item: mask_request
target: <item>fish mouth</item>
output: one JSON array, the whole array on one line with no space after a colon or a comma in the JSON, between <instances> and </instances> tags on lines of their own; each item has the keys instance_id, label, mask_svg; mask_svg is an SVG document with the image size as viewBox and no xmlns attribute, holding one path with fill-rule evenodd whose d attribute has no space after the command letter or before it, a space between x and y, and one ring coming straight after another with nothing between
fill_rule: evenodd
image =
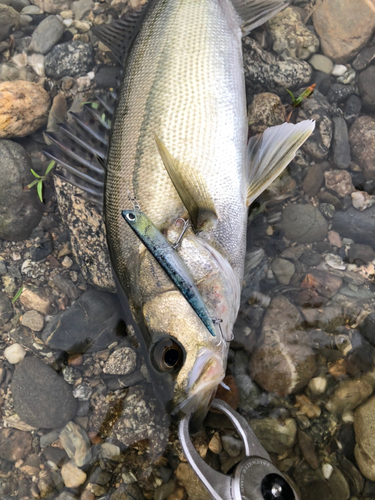
<instances>
[{"instance_id":1,"label":"fish mouth","mask_svg":"<svg viewBox=\"0 0 375 500\"><path fill-rule=\"evenodd\" d=\"M209 410L212 401L216 393L217 388L225 375L225 366L222 358L215 352L207 348L205 348L200 351L191 371L188 377L186 388L182 396L177 403L171 413L172 417L179 419L190 413L192 414L190 422L190 429L192 433L197 432L201 426Z\"/></svg>"}]
</instances>

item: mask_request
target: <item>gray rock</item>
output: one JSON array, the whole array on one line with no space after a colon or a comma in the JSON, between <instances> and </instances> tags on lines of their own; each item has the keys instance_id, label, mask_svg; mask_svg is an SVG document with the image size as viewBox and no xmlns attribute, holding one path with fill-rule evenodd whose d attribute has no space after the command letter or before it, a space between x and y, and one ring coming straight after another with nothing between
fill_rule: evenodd
<instances>
[{"instance_id":1,"label":"gray rock","mask_svg":"<svg viewBox=\"0 0 375 500\"><path fill-rule=\"evenodd\" d=\"M252 103L249 107L248 114L248 118L251 135L255 135L264 132L265 129L269 127L279 125L285 122L286 115L285 108L281 102L279 96L268 92L257 94L254 98Z\"/></svg>"},{"instance_id":2,"label":"gray rock","mask_svg":"<svg viewBox=\"0 0 375 500\"><path fill-rule=\"evenodd\" d=\"M319 205L319 209L326 219L332 219L334 215L335 211L335 207L331 204L327 203L322 203Z\"/></svg>"},{"instance_id":3,"label":"gray rock","mask_svg":"<svg viewBox=\"0 0 375 500\"><path fill-rule=\"evenodd\" d=\"M360 212L353 207L350 208L346 211L337 211L332 220L332 229L340 234L340 236L352 239L354 242L369 245L374 248L375 221L375 206L373 206L362 212Z\"/></svg>"},{"instance_id":4,"label":"gray rock","mask_svg":"<svg viewBox=\"0 0 375 500\"><path fill-rule=\"evenodd\" d=\"M90 462L92 457L91 444L86 432L78 425L73 422L68 422L60 433L59 437L64 449L69 457L69 458L74 459L74 462L79 468Z\"/></svg>"},{"instance_id":5,"label":"gray rock","mask_svg":"<svg viewBox=\"0 0 375 500\"><path fill-rule=\"evenodd\" d=\"M295 267L293 263L288 260L280 258L275 258L272 263L272 270L280 284L287 285L289 284L292 277L295 272Z\"/></svg>"},{"instance_id":6,"label":"gray rock","mask_svg":"<svg viewBox=\"0 0 375 500\"><path fill-rule=\"evenodd\" d=\"M60 39L64 31L64 25L56 16L50 15L41 22L37 27L33 33L31 38L31 42L29 46L29 51L44 54L48 53L56 44Z\"/></svg>"},{"instance_id":7,"label":"gray rock","mask_svg":"<svg viewBox=\"0 0 375 500\"><path fill-rule=\"evenodd\" d=\"M26 239L37 225L41 219L43 206L38 200L35 188L28 190L23 190L34 178L30 171L33 166L30 158L27 152L21 145L9 140L0 140L0 238L12 241L17 241Z\"/></svg>"},{"instance_id":8,"label":"gray rock","mask_svg":"<svg viewBox=\"0 0 375 500\"><path fill-rule=\"evenodd\" d=\"M313 250L306 250L301 256L299 259L300 262L306 266L311 267L318 266L321 261L322 260L321 255L317 252Z\"/></svg>"},{"instance_id":9,"label":"gray rock","mask_svg":"<svg viewBox=\"0 0 375 500\"><path fill-rule=\"evenodd\" d=\"M310 58L309 62L315 70L317 70L327 74L331 74L333 69L333 62L327 57L321 54L315 54Z\"/></svg>"},{"instance_id":10,"label":"gray rock","mask_svg":"<svg viewBox=\"0 0 375 500\"><path fill-rule=\"evenodd\" d=\"M310 55L316 52L319 46L319 41L315 34L308 29L301 20L301 15L290 6L271 18L266 24L266 29L270 34L274 41L273 46L273 50L279 54L296 59L308 59Z\"/></svg>"},{"instance_id":11,"label":"gray rock","mask_svg":"<svg viewBox=\"0 0 375 500\"><path fill-rule=\"evenodd\" d=\"M73 397L70 386L53 369L37 358L33 357L26 357L22 362L18 364L15 370L12 381L11 386L15 410L20 419L30 425L37 428L52 428L61 427L74 418L76 413L77 403L76 399Z\"/></svg>"},{"instance_id":12,"label":"gray rock","mask_svg":"<svg viewBox=\"0 0 375 500\"><path fill-rule=\"evenodd\" d=\"M9 34L11 34L13 28L17 28L19 25L19 13L13 8L11 6L0 4L0 42L8 38Z\"/></svg>"},{"instance_id":13,"label":"gray rock","mask_svg":"<svg viewBox=\"0 0 375 500\"><path fill-rule=\"evenodd\" d=\"M221 441L223 445L224 449L228 454L228 455L232 457L236 457L240 455L244 448L244 444L242 440L229 435L225 435L221 436Z\"/></svg>"},{"instance_id":14,"label":"gray rock","mask_svg":"<svg viewBox=\"0 0 375 500\"><path fill-rule=\"evenodd\" d=\"M11 462L15 462L21 459L23 459L31 452L32 448L32 435L28 432L26 432L11 428L5 428L0 431L0 456L1 458Z\"/></svg>"},{"instance_id":15,"label":"gray rock","mask_svg":"<svg viewBox=\"0 0 375 500\"><path fill-rule=\"evenodd\" d=\"M7 323L11 318L12 317L14 312L13 309L11 302L8 298L7 294L3 292L0 291L0 327Z\"/></svg>"},{"instance_id":16,"label":"gray rock","mask_svg":"<svg viewBox=\"0 0 375 500\"><path fill-rule=\"evenodd\" d=\"M360 98L356 95L352 94L354 95L350 95L345 105L344 116L344 117L346 121L349 125L353 123L359 116L362 108L362 102Z\"/></svg>"},{"instance_id":17,"label":"gray rock","mask_svg":"<svg viewBox=\"0 0 375 500\"><path fill-rule=\"evenodd\" d=\"M260 398L260 391L259 387L255 384L251 377L245 373L236 375L235 380L238 388L239 394L239 406L243 411L247 412L251 412L258 406ZM248 363L248 356L246 356L247 360Z\"/></svg>"},{"instance_id":18,"label":"gray rock","mask_svg":"<svg viewBox=\"0 0 375 500\"><path fill-rule=\"evenodd\" d=\"M130 484L122 484L111 494L110 500L145 500L146 497L143 494L140 488L137 483L132 483Z\"/></svg>"},{"instance_id":19,"label":"gray rock","mask_svg":"<svg viewBox=\"0 0 375 500\"><path fill-rule=\"evenodd\" d=\"M270 417L259 419L251 419L249 423L252 429L266 450L269 452L280 454L285 452L295 445L297 434L297 426L294 419L287 419L283 422Z\"/></svg>"},{"instance_id":20,"label":"gray rock","mask_svg":"<svg viewBox=\"0 0 375 500\"><path fill-rule=\"evenodd\" d=\"M357 93L356 87L352 85L346 85L339 83L335 83L330 86L329 90L326 95L327 100L332 104L339 104L347 100L350 95Z\"/></svg>"},{"instance_id":21,"label":"gray rock","mask_svg":"<svg viewBox=\"0 0 375 500\"><path fill-rule=\"evenodd\" d=\"M326 169L326 163L328 162L324 162L320 164L315 164L310 167L309 168L305 177L303 181L303 185L302 186L305 193L309 196L316 196L323 184L324 178L324 172Z\"/></svg>"},{"instance_id":22,"label":"gray rock","mask_svg":"<svg viewBox=\"0 0 375 500\"><path fill-rule=\"evenodd\" d=\"M327 156L330 149L332 139L333 129L331 118L331 106L328 101L319 91L315 91L311 98L304 100L299 111L297 122L313 118L316 122L315 128L313 133L307 140L302 147L304 151L317 160L322 160Z\"/></svg>"},{"instance_id":23,"label":"gray rock","mask_svg":"<svg viewBox=\"0 0 375 500\"><path fill-rule=\"evenodd\" d=\"M281 94L285 93L285 89L293 89L298 88L309 82L312 74L312 67L306 62L288 58L284 59L280 57L276 57L270 53L263 50L255 41L248 37L244 38L244 62L246 82L248 88L251 93L258 93L266 91Z\"/></svg>"},{"instance_id":24,"label":"gray rock","mask_svg":"<svg viewBox=\"0 0 375 500\"><path fill-rule=\"evenodd\" d=\"M56 46L45 56L45 70L46 76L56 79L59 79L65 76L69 76L73 77L82 76L88 73L93 68L95 63L94 56L94 49L92 45L87 43L83 43L75 40L75 41L64 43Z\"/></svg>"},{"instance_id":25,"label":"gray rock","mask_svg":"<svg viewBox=\"0 0 375 500\"><path fill-rule=\"evenodd\" d=\"M269 392L276 393L283 396L293 393L305 386L315 374L317 367L314 352L309 344L308 334L302 328L302 318L297 308L283 296L277 296L272 301L263 319L262 330L256 347L252 353L249 363L249 371L251 376L261 387Z\"/></svg>"},{"instance_id":26,"label":"gray rock","mask_svg":"<svg viewBox=\"0 0 375 500\"><path fill-rule=\"evenodd\" d=\"M335 165L339 168L344 169L348 168L351 162L350 149L348 131L346 123L343 117L334 117L333 120L334 129L333 140L333 149L334 161Z\"/></svg>"},{"instance_id":27,"label":"gray rock","mask_svg":"<svg viewBox=\"0 0 375 500\"><path fill-rule=\"evenodd\" d=\"M364 476L372 481L375 481L375 435L373 431L375 424L375 395L355 411L354 428L356 437L355 458L360 470Z\"/></svg>"},{"instance_id":28,"label":"gray rock","mask_svg":"<svg viewBox=\"0 0 375 500\"><path fill-rule=\"evenodd\" d=\"M350 129L349 137L353 158L361 168L366 179L367 180L375 179L375 121L372 117L366 116L361 116L357 119L356 119Z\"/></svg>"},{"instance_id":29,"label":"gray rock","mask_svg":"<svg viewBox=\"0 0 375 500\"><path fill-rule=\"evenodd\" d=\"M353 410L358 406L368 399L368 397L372 394L373 390L370 384L364 380L358 379L356 380L347 380L342 382L337 385L333 394L330 398L326 405L327 410L332 413L339 415L347 411Z\"/></svg>"},{"instance_id":30,"label":"gray rock","mask_svg":"<svg viewBox=\"0 0 375 500\"><path fill-rule=\"evenodd\" d=\"M375 58L375 46L371 46L363 49L362 49L351 63L354 70L359 71L361 71L367 68Z\"/></svg>"},{"instance_id":31,"label":"gray rock","mask_svg":"<svg viewBox=\"0 0 375 500\"><path fill-rule=\"evenodd\" d=\"M38 312L33 310L29 310L24 313L22 317L22 325L27 327L34 331L39 331L43 329L44 323L44 317Z\"/></svg>"},{"instance_id":32,"label":"gray rock","mask_svg":"<svg viewBox=\"0 0 375 500\"><path fill-rule=\"evenodd\" d=\"M286 207L283 212L283 219L281 225L287 239L301 243L312 243L323 239L327 236L328 228L328 223L321 213L318 208L311 205L305 205L297 204Z\"/></svg>"},{"instance_id":33,"label":"gray rock","mask_svg":"<svg viewBox=\"0 0 375 500\"><path fill-rule=\"evenodd\" d=\"M74 13L74 15L75 19L80 20L94 8L94 4L93 0L79 0L73 2L71 7Z\"/></svg>"},{"instance_id":34,"label":"gray rock","mask_svg":"<svg viewBox=\"0 0 375 500\"><path fill-rule=\"evenodd\" d=\"M79 296L79 292L77 288L72 281L60 275L55 275L52 279L53 284L55 285L57 289L64 293L67 297L73 300L77 299Z\"/></svg>"},{"instance_id":35,"label":"gray rock","mask_svg":"<svg viewBox=\"0 0 375 500\"><path fill-rule=\"evenodd\" d=\"M104 349L110 344L115 341L119 341L124 333L124 328L121 322L121 308L116 296L108 293L94 290L89 290L82 295L70 308L54 317L47 325L42 334L42 339L48 346L71 353L92 352Z\"/></svg>"},{"instance_id":36,"label":"gray rock","mask_svg":"<svg viewBox=\"0 0 375 500\"><path fill-rule=\"evenodd\" d=\"M375 66L371 65L359 74L358 83L359 92L363 103L363 107L367 110L373 112L375 111L375 90L374 86L375 72Z\"/></svg>"},{"instance_id":37,"label":"gray rock","mask_svg":"<svg viewBox=\"0 0 375 500\"><path fill-rule=\"evenodd\" d=\"M94 82L97 88L107 88L117 87L118 84L121 77L120 67L116 66L104 66L99 69L95 75Z\"/></svg>"},{"instance_id":38,"label":"gray rock","mask_svg":"<svg viewBox=\"0 0 375 500\"><path fill-rule=\"evenodd\" d=\"M107 374L118 375L126 375L134 371L136 367L136 354L134 350L128 347L124 347L117 349L113 352L105 363L103 368L103 372Z\"/></svg>"},{"instance_id":39,"label":"gray rock","mask_svg":"<svg viewBox=\"0 0 375 500\"><path fill-rule=\"evenodd\" d=\"M128 387L136 385L144 381L144 377L141 371L137 370L128 375L116 377L111 377L105 380L106 386L110 391L114 391Z\"/></svg>"},{"instance_id":40,"label":"gray rock","mask_svg":"<svg viewBox=\"0 0 375 500\"><path fill-rule=\"evenodd\" d=\"M370 245L356 244L352 244L349 249L347 255L349 263L354 263L359 266L364 265L375 259L375 252Z\"/></svg>"}]
</instances>

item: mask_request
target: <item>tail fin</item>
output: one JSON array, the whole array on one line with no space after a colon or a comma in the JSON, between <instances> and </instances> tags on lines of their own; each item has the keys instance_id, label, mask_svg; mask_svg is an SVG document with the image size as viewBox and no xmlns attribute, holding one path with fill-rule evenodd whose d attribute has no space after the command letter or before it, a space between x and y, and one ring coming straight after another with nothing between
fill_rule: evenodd
<instances>
[{"instance_id":1,"label":"tail fin","mask_svg":"<svg viewBox=\"0 0 375 500\"><path fill-rule=\"evenodd\" d=\"M314 130L315 124L314 120L306 120L297 124L285 123L281 125L266 129L263 134L255 136L250 139L248 144L246 165L248 169L247 198L247 205L251 204L273 181L286 167L294 157L297 150L306 140Z\"/></svg>"},{"instance_id":2,"label":"tail fin","mask_svg":"<svg viewBox=\"0 0 375 500\"><path fill-rule=\"evenodd\" d=\"M242 21L242 26L243 36L247 35L250 31L264 23L269 19L288 6L288 2L284 0L232 0L233 5Z\"/></svg>"}]
</instances>

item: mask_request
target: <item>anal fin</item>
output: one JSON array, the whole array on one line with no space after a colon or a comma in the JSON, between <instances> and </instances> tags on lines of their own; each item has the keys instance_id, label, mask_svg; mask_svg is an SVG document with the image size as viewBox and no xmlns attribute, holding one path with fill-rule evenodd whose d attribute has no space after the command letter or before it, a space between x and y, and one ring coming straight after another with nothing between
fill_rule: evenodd
<instances>
[{"instance_id":1,"label":"anal fin","mask_svg":"<svg viewBox=\"0 0 375 500\"><path fill-rule=\"evenodd\" d=\"M314 120L306 120L297 124L285 123L284 124L266 129L263 134L252 137L249 141L247 149L247 155L246 168L248 169L247 200L247 205L250 205L278 176L286 167L294 157L297 150L306 140L314 130L315 124Z\"/></svg>"},{"instance_id":2,"label":"anal fin","mask_svg":"<svg viewBox=\"0 0 375 500\"><path fill-rule=\"evenodd\" d=\"M266 22L269 19L288 6L288 2L285 0L232 0L233 5L242 22L241 28L244 36L252 30Z\"/></svg>"}]
</instances>

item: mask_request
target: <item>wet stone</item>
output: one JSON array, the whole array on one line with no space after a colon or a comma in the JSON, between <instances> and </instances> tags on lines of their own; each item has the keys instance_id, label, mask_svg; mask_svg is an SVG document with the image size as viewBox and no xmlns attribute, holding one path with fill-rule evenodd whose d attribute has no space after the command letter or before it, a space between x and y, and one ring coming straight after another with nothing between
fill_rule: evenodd
<instances>
[{"instance_id":1,"label":"wet stone","mask_svg":"<svg viewBox=\"0 0 375 500\"><path fill-rule=\"evenodd\" d=\"M364 476L372 481L375 481L375 410L375 395L355 411L354 422L354 426L356 438L355 457L360 470Z\"/></svg>"},{"instance_id":2,"label":"wet stone","mask_svg":"<svg viewBox=\"0 0 375 500\"><path fill-rule=\"evenodd\" d=\"M115 295L104 292L93 290L89 290L82 295L70 308L54 317L47 325L42 334L42 339L48 346L71 353L92 352L104 349L113 342L120 340L122 335L121 313L119 304Z\"/></svg>"},{"instance_id":3,"label":"wet stone","mask_svg":"<svg viewBox=\"0 0 375 500\"><path fill-rule=\"evenodd\" d=\"M210 500L211 496L209 494L207 490L197 476L189 464L185 463L180 463L176 471L176 476L179 481L183 484L188 494L189 498L196 500Z\"/></svg>"},{"instance_id":4,"label":"wet stone","mask_svg":"<svg viewBox=\"0 0 375 500\"><path fill-rule=\"evenodd\" d=\"M283 213L282 228L287 239L301 243L311 243L325 238L328 231L328 223L319 210L319 209L311 205L294 204L289 206L284 209Z\"/></svg>"},{"instance_id":5,"label":"wet stone","mask_svg":"<svg viewBox=\"0 0 375 500\"><path fill-rule=\"evenodd\" d=\"M264 389L270 392L285 396L294 392L305 386L315 374L316 364L314 352L308 343L307 333L302 328L302 318L297 308L293 305L283 296L277 296L270 304L263 321L261 335L249 361L249 371L252 378Z\"/></svg>"},{"instance_id":6,"label":"wet stone","mask_svg":"<svg viewBox=\"0 0 375 500\"><path fill-rule=\"evenodd\" d=\"M264 92L266 93L257 94L254 98L252 103L249 107L248 114L248 118L251 135L255 135L264 132L265 129L271 126L279 125L285 122L286 115L285 108L281 102L280 98L275 94Z\"/></svg>"},{"instance_id":7,"label":"wet stone","mask_svg":"<svg viewBox=\"0 0 375 500\"><path fill-rule=\"evenodd\" d=\"M320 253L317 252L313 250L307 250L300 256L299 261L306 266L311 267L317 266L322 261Z\"/></svg>"},{"instance_id":8,"label":"wet stone","mask_svg":"<svg viewBox=\"0 0 375 500\"><path fill-rule=\"evenodd\" d=\"M319 205L319 209L326 219L332 219L335 212L335 208L332 204L326 203L322 203Z\"/></svg>"},{"instance_id":9,"label":"wet stone","mask_svg":"<svg viewBox=\"0 0 375 500\"><path fill-rule=\"evenodd\" d=\"M76 413L77 401L72 395L70 386L51 368L40 360L34 357L27 357L17 366L13 376L11 387L13 397L14 405L16 412L24 422L37 428L50 428L61 427L74 418Z\"/></svg>"},{"instance_id":10,"label":"wet stone","mask_svg":"<svg viewBox=\"0 0 375 500\"><path fill-rule=\"evenodd\" d=\"M371 46L365 48L360 51L354 59L351 64L354 70L359 71L361 71L367 68L372 62L375 58L375 46Z\"/></svg>"},{"instance_id":11,"label":"wet stone","mask_svg":"<svg viewBox=\"0 0 375 500\"><path fill-rule=\"evenodd\" d=\"M33 33L31 38L31 42L29 46L29 50L33 52L44 54L48 53L56 44L60 39L64 31L64 26L62 22L55 16L51 15L44 19L37 27Z\"/></svg>"},{"instance_id":12,"label":"wet stone","mask_svg":"<svg viewBox=\"0 0 375 500\"><path fill-rule=\"evenodd\" d=\"M350 173L344 170L332 170L324 173L325 181L327 189L334 191L339 197L343 198L347 195L351 194L354 190L354 186L353 186Z\"/></svg>"},{"instance_id":13,"label":"wet stone","mask_svg":"<svg viewBox=\"0 0 375 500\"><path fill-rule=\"evenodd\" d=\"M104 66L98 70L98 71L95 75L94 82L97 88L112 88L117 86L121 76L119 67L108 66Z\"/></svg>"},{"instance_id":14,"label":"wet stone","mask_svg":"<svg viewBox=\"0 0 375 500\"><path fill-rule=\"evenodd\" d=\"M345 211L337 211L332 220L332 229L338 232L343 237L352 239L356 243L365 244L374 247L374 241L373 234L375 234L375 206L373 206L362 212L360 212L353 207Z\"/></svg>"},{"instance_id":15,"label":"wet stone","mask_svg":"<svg viewBox=\"0 0 375 500\"><path fill-rule=\"evenodd\" d=\"M107 374L118 375L126 375L134 371L136 366L136 354L134 350L128 347L124 347L114 351L110 356L106 362L103 368L103 372Z\"/></svg>"},{"instance_id":16,"label":"wet stone","mask_svg":"<svg viewBox=\"0 0 375 500\"><path fill-rule=\"evenodd\" d=\"M13 8L11 6L0 4L0 42L8 38L13 29L18 27L19 23L19 13Z\"/></svg>"},{"instance_id":17,"label":"wet stone","mask_svg":"<svg viewBox=\"0 0 375 500\"><path fill-rule=\"evenodd\" d=\"M357 93L356 87L352 85L346 85L339 83L335 83L330 86L328 93L327 91L326 97L330 104L339 104L346 101L350 95Z\"/></svg>"},{"instance_id":18,"label":"wet stone","mask_svg":"<svg viewBox=\"0 0 375 500\"><path fill-rule=\"evenodd\" d=\"M11 462L15 462L22 459L30 453L32 448L32 435L28 432L18 430L9 428L5 428L0 431L0 457Z\"/></svg>"},{"instance_id":19,"label":"wet stone","mask_svg":"<svg viewBox=\"0 0 375 500\"><path fill-rule=\"evenodd\" d=\"M65 76L69 76L73 77L82 76L89 72L94 67L94 50L91 44L83 43L77 40L57 45L45 56L45 68L46 76L56 79L59 79Z\"/></svg>"},{"instance_id":20,"label":"wet stone","mask_svg":"<svg viewBox=\"0 0 375 500\"><path fill-rule=\"evenodd\" d=\"M373 84L375 76L375 67L372 65L366 69L359 74L358 83L359 92L362 99L363 107L366 110L373 112L375 111L375 92Z\"/></svg>"},{"instance_id":21,"label":"wet stone","mask_svg":"<svg viewBox=\"0 0 375 500\"><path fill-rule=\"evenodd\" d=\"M359 266L367 264L375 259L375 252L371 246L367 245L357 244L352 244L349 249L347 256L349 263L354 263Z\"/></svg>"},{"instance_id":22,"label":"wet stone","mask_svg":"<svg viewBox=\"0 0 375 500\"><path fill-rule=\"evenodd\" d=\"M13 308L11 302L8 297L6 293L0 291L0 327L4 325L6 323L12 318L13 314Z\"/></svg>"},{"instance_id":23,"label":"wet stone","mask_svg":"<svg viewBox=\"0 0 375 500\"><path fill-rule=\"evenodd\" d=\"M327 74L331 74L333 69L333 62L327 57L321 54L315 54L309 59L309 63L313 66L314 69L322 72Z\"/></svg>"},{"instance_id":24,"label":"wet stone","mask_svg":"<svg viewBox=\"0 0 375 500\"><path fill-rule=\"evenodd\" d=\"M239 393L239 406L243 411L250 412L258 406L260 398L260 389L250 376L245 373L243 374L236 375L236 378L235 378Z\"/></svg>"},{"instance_id":25,"label":"wet stone","mask_svg":"<svg viewBox=\"0 0 375 500\"><path fill-rule=\"evenodd\" d=\"M79 292L76 287L72 281L60 275L55 275L52 279L54 285L55 285L57 289L64 293L67 297L73 300L77 299L79 296Z\"/></svg>"},{"instance_id":26,"label":"wet stone","mask_svg":"<svg viewBox=\"0 0 375 500\"><path fill-rule=\"evenodd\" d=\"M365 401L366 401L373 391L371 385L364 380L359 379L357 380L347 380L339 383L326 405L327 410L335 414L339 415L347 411L354 409Z\"/></svg>"},{"instance_id":27,"label":"wet stone","mask_svg":"<svg viewBox=\"0 0 375 500\"><path fill-rule=\"evenodd\" d=\"M83 484L86 480L86 474L72 462L68 462L67 464L64 464L61 470L61 474L65 485L69 488L76 488Z\"/></svg>"},{"instance_id":28,"label":"wet stone","mask_svg":"<svg viewBox=\"0 0 375 500\"><path fill-rule=\"evenodd\" d=\"M24 313L21 321L22 325L27 327L34 331L39 331L43 329L44 323L44 318L39 312L32 310L31 310Z\"/></svg>"},{"instance_id":29,"label":"wet stone","mask_svg":"<svg viewBox=\"0 0 375 500\"><path fill-rule=\"evenodd\" d=\"M322 95L326 96L332 84L332 79L328 74L321 71L315 70L311 78L310 83L316 85L315 90L319 91Z\"/></svg>"},{"instance_id":30,"label":"wet stone","mask_svg":"<svg viewBox=\"0 0 375 500\"><path fill-rule=\"evenodd\" d=\"M375 179L375 120L368 116L360 116L353 124L350 130L349 138L354 160L358 163L362 170L367 181L368 180Z\"/></svg>"},{"instance_id":31,"label":"wet stone","mask_svg":"<svg viewBox=\"0 0 375 500\"><path fill-rule=\"evenodd\" d=\"M359 116L362 108L362 100L356 95L350 95L345 105L344 116L344 117L346 121L350 126Z\"/></svg>"},{"instance_id":32,"label":"wet stone","mask_svg":"<svg viewBox=\"0 0 375 500\"><path fill-rule=\"evenodd\" d=\"M316 196L323 184L324 180L324 169L325 171L324 165L320 164L316 164L309 167L309 168L303 182L302 186L305 193L309 196Z\"/></svg>"},{"instance_id":33,"label":"wet stone","mask_svg":"<svg viewBox=\"0 0 375 500\"><path fill-rule=\"evenodd\" d=\"M275 258L272 263L272 269L276 277L281 284L285 285L289 284L292 277L295 272L295 268L294 264L289 261L285 259L279 258Z\"/></svg>"},{"instance_id":34,"label":"wet stone","mask_svg":"<svg viewBox=\"0 0 375 500\"><path fill-rule=\"evenodd\" d=\"M8 362L12 364L16 364L23 360L26 355L26 351L20 344L16 343L7 347L4 352L4 355Z\"/></svg>"},{"instance_id":35,"label":"wet stone","mask_svg":"<svg viewBox=\"0 0 375 500\"><path fill-rule=\"evenodd\" d=\"M60 440L69 458L73 459L75 464L79 467L81 467L90 462L92 456L91 449L91 443L85 431L78 425L73 422L68 422L64 428L60 433Z\"/></svg>"},{"instance_id":36,"label":"wet stone","mask_svg":"<svg viewBox=\"0 0 375 500\"><path fill-rule=\"evenodd\" d=\"M337 167L341 169L345 169L348 168L351 162L350 149L349 141L348 132L347 126L345 120L341 117L334 117L333 120L334 129L333 140L333 148L334 162Z\"/></svg>"},{"instance_id":37,"label":"wet stone","mask_svg":"<svg viewBox=\"0 0 375 500\"><path fill-rule=\"evenodd\" d=\"M251 419L249 423L252 429L266 450L269 452L281 454L293 447L296 441L297 433L297 426L294 419L287 419L283 422L281 422L276 419L269 417L258 419Z\"/></svg>"}]
</instances>

